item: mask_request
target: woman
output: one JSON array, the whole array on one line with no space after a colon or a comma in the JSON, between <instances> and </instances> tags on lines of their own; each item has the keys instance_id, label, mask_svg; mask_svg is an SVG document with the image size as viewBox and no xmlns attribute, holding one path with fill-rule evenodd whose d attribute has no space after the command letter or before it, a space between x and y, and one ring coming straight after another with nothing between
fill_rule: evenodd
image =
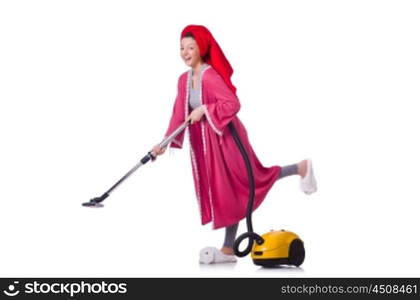
<instances>
[{"instance_id":1,"label":"woman","mask_svg":"<svg viewBox=\"0 0 420 300\"><path fill-rule=\"evenodd\" d=\"M249 193L248 174L244 161L227 125L232 122L250 159L255 181L255 191L254 210L259 206L274 183L279 179L291 175L298 175L302 176L301 185L302 190L308 194L316 191L316 184L309 159L293 165L282 167L278 166L264 167L257 158L249 142L246 130L237 116L240 106L239 100L236 95L236 89L230 80L233 70L218 44L208 29L203 26L189 25L181 33L181 57L191 69L180 76L178 82L178 92L173 108L172 116L165 137L184 122L190 122L189 131L191 160L196 193L199 204L202 224L206 224L212 221L214 229L225 227L226 231L224 243L221 249L210 247L204 248L200 254L200 262L205 263L234 262L233 247L239 221L245 217ZM168 146L176 148L182 148L185 130ZM152 150L155 155L162 155L166 149L155 145Z\"/></svg>"}]
</instances>

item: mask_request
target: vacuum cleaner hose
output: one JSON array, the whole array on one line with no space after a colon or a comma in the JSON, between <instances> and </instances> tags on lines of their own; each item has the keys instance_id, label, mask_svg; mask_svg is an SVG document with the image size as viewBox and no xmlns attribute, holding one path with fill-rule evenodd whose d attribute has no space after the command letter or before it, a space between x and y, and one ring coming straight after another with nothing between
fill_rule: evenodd
<instances>
[{"instance_id":1,"label":"vacuum cleaner hose","mask_svg":"<svg viewBox=\"0 0 420 300\"><path fill-rule=\"evenodd\" d=\"M230 131L240 151L246 165L248 175L249 185L249 197L246 216L247 232L241 235L235 240L233 248L235 255L239 257L243 257L249 254L251 251L254 240L259 245L263 243L264 239L253 231L252 218L251 219L253 209L255 194L255 184L253 170L250 162L249 157L244 147L234 126L233 122L230 122L228 125ZM248 244L244 251L240 251L239 248L240 245L244 239L248 239Z\"/></svg>"}]
</instances>

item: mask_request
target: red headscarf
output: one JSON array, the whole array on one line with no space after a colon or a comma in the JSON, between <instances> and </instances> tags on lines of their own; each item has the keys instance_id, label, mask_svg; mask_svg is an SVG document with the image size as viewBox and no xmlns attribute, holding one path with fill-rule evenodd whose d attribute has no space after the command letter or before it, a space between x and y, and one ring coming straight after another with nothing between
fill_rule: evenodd
<instances>
[{"instance_id":1,"label":"red headscarf","mask_svg":"<svg viewBox=\"0 0 420 300\"><path fill-rule=\"evenodd\" d=\"M199 25L190 25L185 27L181 34L181 40L189 32L194 38L198 45L201 56L205 62L212 66L223 79L229 88L236 94L236 88L232 83L230 79L233 73L233 70L229 62L225 56L222 50L210 32L206 27Z\"/></svg>"}]
</instances>

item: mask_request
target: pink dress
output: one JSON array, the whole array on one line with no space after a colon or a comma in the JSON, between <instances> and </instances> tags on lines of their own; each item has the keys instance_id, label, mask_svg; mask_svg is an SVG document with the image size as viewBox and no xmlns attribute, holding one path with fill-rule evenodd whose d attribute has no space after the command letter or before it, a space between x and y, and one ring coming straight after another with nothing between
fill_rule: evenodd
<instances>
[{"instance_id":1,"label":"pink dress","mask_svg":"<svg viewBox=\"0 0 420 300\"><path fill-rule=\"evenodd\" d=\"M213 229L229 226L238 222L245 217L249 196L249 187L247 169L242 156L227 126L229 122L233 122L240 139L248 154L253 169L255 182L255 191L254 210L261 204L268 192L279 176L281 171L280 166L265 167L261 164L250 145L245 127L236 115L240 108L239 98L227 87L221 76L210 65L203 70L201 85L201 102L205 108L205 115L201 120L188 127L190 143L190 150L195 188L200 210L202 225L213 221ZM191 78L191 70L180 75L178 82L178 91L173 108L172 116L165 136L167 136L185 121L190 112L188 101L189 97L189 82ZM169 146L175 148L182 148L185 134L184 130Z\"/></svg>"}]
</instances>

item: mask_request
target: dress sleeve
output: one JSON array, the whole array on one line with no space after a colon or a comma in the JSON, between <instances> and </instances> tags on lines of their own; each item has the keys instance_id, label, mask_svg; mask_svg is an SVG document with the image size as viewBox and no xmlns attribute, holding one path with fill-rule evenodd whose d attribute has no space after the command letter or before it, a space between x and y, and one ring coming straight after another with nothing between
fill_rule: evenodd
<instances>
[{"instance_id":1,"label":"dress sleeve","mask_svg":"<svg viewBox=\"0 0 420 300\"><path fill-rule=\"evenodd\" d=\"M240 103L238 97L230 90L221 77L217 74L212 74L207 79L203 78L206 91L209 99L213 99L210 103L203 105L206 118L213 130L219 135L223 135L224 129L228 124L236 115L240 109Z\"/></svg>"},{"instance_id":2,"label":"dress sleeve","mask_svg":"<svg viewBox=\"0 0 420 300\"><path fill-rule=\"evenodd\" d=\"M176 129L185 121L185 99L183 99L181 91L182 91L182 83L181 76L178 81L178 85L177 94L173 107L172 114L167 130L165 134L165 138L168 136ZM169 147L176 148L182 148L185 133L185 129L170 143Z\"/></svg>"}]
</instances>

